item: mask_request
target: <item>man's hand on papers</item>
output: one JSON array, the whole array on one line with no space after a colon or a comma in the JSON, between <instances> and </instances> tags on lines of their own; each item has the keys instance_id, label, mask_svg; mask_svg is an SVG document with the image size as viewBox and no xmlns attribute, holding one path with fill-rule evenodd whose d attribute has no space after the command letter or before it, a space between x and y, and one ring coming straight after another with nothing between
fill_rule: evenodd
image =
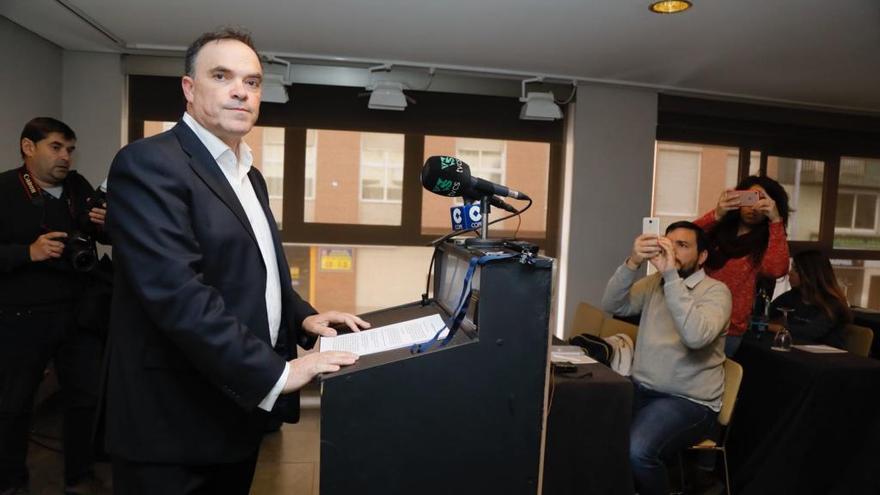
<instances>
[{"instance_id":1,"label":"man's hand on papers","mask_svg":"<svg viewBox=\"0 0 880 495\"><path fill-rule=\"evenodd\" d=\"M304 330L315 335L327 337L332 337L337 335L337 331L327 325L337 323L345 323L352 331L356 332L371 327L369 323L354 315L347 313L336 311L330 311L317 314L305 318L302 325Z\"/></svg>"},{"instance_id":2,"label":"man's hand on papers","mask_svg":"<svg viewBox=\"0 0 880 495\"><path fill-rule=\"evenodd\" d=\"M342 366L354 364L358 360L358 355L353 353L341 351L329 351L312 353L296 359L289 361L290 369L287 380L281 393L288 393L298 390L307 384L317 375L321 373L338 371Z\"/></svg>"}]
</instances>

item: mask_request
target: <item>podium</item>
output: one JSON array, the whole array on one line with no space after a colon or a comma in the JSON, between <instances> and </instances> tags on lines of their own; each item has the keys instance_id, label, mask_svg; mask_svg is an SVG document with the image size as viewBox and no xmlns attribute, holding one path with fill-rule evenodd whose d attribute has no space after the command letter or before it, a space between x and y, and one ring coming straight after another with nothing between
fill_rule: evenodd
<instances>
[{"instance_id":1,"label":"podium","mask_svg":"<svg viewBox=\"0 0 880 495\"><path fill-rule=\"evenodd\" d=\"M407 348L362 356L356 364L321 378L321 434L320 491L321 495L406 494L537 494L542 441L549 332L548 328L553 259L519 253L514 249L504 249L514 257L478 265L473 275L473 293L467 314L452 340L445 347L438 344L419 354ZM362 315L376 327L437 313L446 320L456 308L470 259L485 252L449 243L438 246L433 299L426 304L417 302Z\"/></svg>"}]
</instances>

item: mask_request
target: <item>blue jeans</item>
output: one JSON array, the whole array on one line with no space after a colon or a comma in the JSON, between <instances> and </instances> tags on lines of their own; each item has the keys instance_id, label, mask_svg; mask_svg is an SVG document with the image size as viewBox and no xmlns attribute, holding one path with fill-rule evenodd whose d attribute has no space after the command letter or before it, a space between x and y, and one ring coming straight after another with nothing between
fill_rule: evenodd
<instances>
[{"instance_id":1,"label":"blue jeans","mask_svg":"<svg viewBox=\"0 0 880 495\"><path fill-rule=\"evenodd\" d=\"M634 381L633 420L630 433L630 459L637 492L641 495L667 494L669 490L669 482L664 461L669 459L685 448L701 440L710 433L717 419L717 413L706 407L686 399L652 390Z\"/></svg>"}]
</instances>

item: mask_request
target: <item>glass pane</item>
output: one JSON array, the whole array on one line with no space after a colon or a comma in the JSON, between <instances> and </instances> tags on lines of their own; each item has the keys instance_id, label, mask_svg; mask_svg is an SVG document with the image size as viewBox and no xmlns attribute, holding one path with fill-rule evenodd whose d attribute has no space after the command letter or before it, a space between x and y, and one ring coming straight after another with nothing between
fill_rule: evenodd
<instances>
[{"instance_id":1,"label":"glass pane","mask_svg":"<svg viewBox=\"0 0 880 495\"><path fill-rule=\"evenodd\" d=\"M460 137L425 136L425 158L436 155L456 156L472 167L472 175L525 192L533 199L532 207L523 214L517 236L538 239L546 237L547 197L549 178L550 143L503 140L491 140ZM444 197L422 189L422 233L428 235L441 235L451 230L450 207L456 204L455 199ZM494 224L490 227L490 233L493 237L512 236L517 226L517 219L512 219ZM490 221L509 214L504 211L494 207L490 214ZM527 202L511 199L504 200L519 210L525 206ZM487 160L493 165L488 169L476 164Z\"/></svg>"},{"instance_id":2,"label":"glass pane","mask_svg":"<svg viewBox=\"0 0 880 495\"><path fill-rule=\"evenodd\" d=\"M788 222L788 239L800 241L814 241L818 240L821 211L821 203L824 167L824 162L791 157L768 156L767 163L767 176L776 180L784 187L788 194L791 209Z\"/></svg>"},{"instance_id":3,"label":"glass pane","mask_svg":"<svg viewBox=\"0 0 880 495\"><path fill-rule=\"evenodd\" d=\"M290 268L292 284L297 293L320 311L337 310L359 314L419 300L425 286L428 267L432 253L432 248L422 247L373 246L367 247L339 246L320 246L293 244L285 244L284 248Z\"/></svg>"},{"instance_id":4,"label":"glass pane","mask_svg":"<svg viewBox=\"0 0 880 495\"><path fill-rule=\"evenodd\" d=\"M305 201L304 205L305 217L305 221L312 222L314 218L315 179L316 173L317 134L315 130L309 129L306 135L306 144L304 196Z\"/></svg>"},{"instance_id":5,"label":"glass pane","mask_svg":"<svg viewBox=\"0 0 880 495\"><path fill-rule=\"evenodd\" d=\"M859 249L880 250L880 232L878 232L877 219L878 195L880 195L880 158L841 157L839 177L837 206L833 247L840 249Z\"/></svg>"},{"instance_id":6,"label":"glass pane","mask_svg":"<svg viewBox=\"0 0 880 495\"><path fill-rule=\"evenodd\" d=\"M282 229L283 211L284 142L284 128L255 126L243 139L252 150L254 165L263 175L266 180L271 210L279 229ZM163 132L172 128L177 122L144 121L144 138Z\"/></svg>"},{"instance_id":7,"label":"glass pane","mask_svg":"<svg viewBox=\"0 0 880 495\"><path fill-rule=\"evenodd\" d=\"M880 260L857 260L835 259L830 261L838 282L845 293L850 305L880 310Z\"/></svg>"},{"instance_id":8,"label":"glass pane","mask_svg":"<svg viewBox=\"0 0 880 495\"><path fill-rule=\"evenodd\" d=\"M692 220L713 209L723 190L736 187L739 158L738 148L686 143L662 142L657 141L656 158L654 176L653 215L661 218L661 232L667 225L680 220Z\"/></svg>"},{"instance_id":9,"label":"glass pane","mask_svg":"<svg viewBox=\"0 0 880 495\"><path fill-rule=\"evenodd\" d=\"M847 229L853 228L852 227L855 195L846 193L838 193L837 204L835 226L840 228Z\"/></svg>"},{"instance_id":10,"label":"glass pane","mask_svg":"<svg viewBox=\"0 0 880 495\"><path fill-rule=\"evenodd\" d=\"M307 135L307 164L306 173L314 176L314 194L304 199L304 222L339 224L401 225L401 203L397 192L398 199L388 199L388 185L386 181L386 167L402 169L404 138L403 134L364 133L356 131L321 130L308 130ZM314 161L314 167L310 168L309 160Z\"/></svg>"},{"instance_id":11,"label":"glass pane","mask_svg":"<svg viewBox=\"0 0 880 495\"><path fill-rule=\"evenodd\" d=\"M753 175L755 176L759 175L760 169L760 152L756 151L751 151L750 154L749 171L749 175Z\"/></svg>"},{"instance_id":12,"label":"glass pane","mask_svg":"<svg viewBox=\"0 0 880 495\"><path fill-rule=\"evenodd\" d=\"M859 194L856 198L856 211L854 228L859 229L864 229L875 230L875 224L876 204L877 196L871 195Z\"/></svg>"}]
</instances>

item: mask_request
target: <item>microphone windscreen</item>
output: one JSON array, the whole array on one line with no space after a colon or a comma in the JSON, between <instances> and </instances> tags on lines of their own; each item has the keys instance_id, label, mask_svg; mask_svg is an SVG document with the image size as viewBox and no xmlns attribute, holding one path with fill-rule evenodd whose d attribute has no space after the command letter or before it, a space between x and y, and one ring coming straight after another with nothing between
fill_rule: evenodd
<instances>
[{"instance_id":1,"label":"microphone windscreen","mask_svg":"<svg viewBox=\"0 0 880 495\"><path fill-rule=\"evenodd\" d=\"M449 156L431 156L426 160L421 173L421 181L424 188L436 194L449 197L461 196L470 185L471 179L469 166L457 158Z\"/></svg>"}]
</instances>

